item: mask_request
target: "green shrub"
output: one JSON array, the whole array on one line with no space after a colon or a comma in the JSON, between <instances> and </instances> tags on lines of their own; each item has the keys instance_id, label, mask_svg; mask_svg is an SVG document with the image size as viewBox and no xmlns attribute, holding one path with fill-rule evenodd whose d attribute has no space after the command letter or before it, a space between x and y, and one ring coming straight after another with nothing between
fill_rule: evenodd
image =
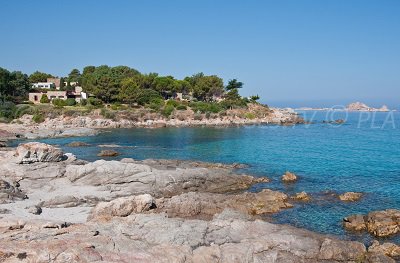
<instances>
[{"instance_id":1,"label":"green shrub","mask_svg":"<svg viewBox=\"0 0 400 263\"><path fill-rule=\"evenodd\" d=\"M187 110L187 106L183 105L179 105L175 108L178 110Z\"/></svg>"},{"instance_id":2,"label":"green shrub","mask_svg":"<svg viewBox=\"0 0 400 263\"><path fill-rule=\"evenodd\" d=\"M14 118L19 118L24 115L27 114L32 114L32 108L28 105L18 105L16 108L14 115Z\"/></svg>"},{"instance_id":3,"label":"green shrub","mask_svg":"<svg viewBox=\"0 0 400 263\"><path fill-rule=\"evenodd\" d=\"M247 112L249 113L245 113L244 117L247 119L248 119L252 120L256 118L255 114L253 113Z\"/></svg>"},{"instance_id":4,"label":"green shrub","mask_svg":"<svg viewBox=\"0 0 400 263\"><path fill-rule=\"evenodd\" d=\"M66 101L62 99L57 98L52 100L52 104L57 107L57 106L61 108L64 106L67 106L67 102Z\"/></svg>"},{"instance_id":5,"label":"green shrub","mask_svg":"<svg viewBox=\"0 0 400 263\"><path fill-rule=\"evenodd\" d=\"M50 103L50 101L46 94L42 94L40 101L40 103Z\"/></svg>"},{"instance_id":6,"label":"green shrub","mask_svg":"<svg viewBox=\"0 0 400 263\"><path fill-rule=\"evenodd\" d=\"M102 100L95 98L91 97L87 99L87 102L88 104L98 108L103 106L103 104Z\"/></svg>"},{"instance_id":7,"label":"green shrub","mask_svg":"<svg viewBox=\"0 0 400 263\"><path fill-rule=\"evenodd\" d=\"M80 104L82 106L86 106L87 104L87 100L85 99L81 99Z\"/></svg>"},{"instance_id":8,"label":"green shrub","mask_svg":"<svg viewBox=\"0 0 400 263\"><path fill-rule=\"evenodd\" d=\"M108 110L104 108L102 108L100 113L104 118L109 119L115 120L116 116L116 114L115 113Z\"/></svg>"},{"instance_id":9,"label":"green shrub","mask_svg":"<svg viewBox=\"0 0 400 263\"><path fill-rule=\"evenodd\" d=\"M39 123L44 122L45 118L44 117L41 113L35 113L32 118L32 119L35 123Z\"/></svg>"},{"instance_id":10,"label":"green shrub","mask_svg":"<svg viewBox=\"0 0 400 263\"><path fill-rule=\"evenodd\" d=\"M8 122L13 119L15 114L16 108L15 104L11 102L7 102L7 101L3 103L0 102L0 118L3 119L4 122Z\"/></svg>"},{"instance_id":11,"label":"green shrub","mask_svg":"<svg viewBox=\"0 0 400 263\"><path fill-rule=\"evenodd\" d=\"M174 110L175 109L173 105L167 105L163 108L162 113L165 117L169 117L172 113Z\"/></svg>"},{"instance_id":12,"label":"green shrub","mask_svg":"<svg viewBox=\"0 0 400 263\"><path fill-rule=\"evenodd\" d=\"M188 105L192 108L192 110L196 112L207 113L207 112L216 113L220 112L223 109L219 103L211 102L192 102Z\"/></svg>"},{"instance_id":13,"label":"green shrub","mask_svg":"<svg viewBox=\"0 0 400 263\"><path fill-rule=\"evenodd\" d=\"M152 110L158 111L163 107L165 102L164 101L162 98L156 98L152 100L151 101L149 105L149 108L154 109Z\"/></svg>"},{"instance_id":14,"label":"green shrub","mask_svg":"<svg viewBox=\"0 0 400 263\"><path fill-rule=\"evenodd\" d=\"M196 113L194 115L194 120L202 120L203 118L202 114Z\"/></svg>"},{"instance_id":15,"label":"green shrub","mask_svg":"<svg viewBox=\"0 0 400 263\"><path fill-rule=\"evenodd\" d=\"M180 105L178 101L174 100L169 100L165 103L167 104L165 105L172 106L175 108Z\"/></svg>"},{"instance_id":16,"label":"green shrub","mask_svg":"<svg viewBox=\"0 0 400 263\"><path fill-rule=\"evenodd\" d=\"M76 104L76 100L72 98L68 98L65 102L67 106L75 106Z\"/></svg>"},{"instance_id":17,"label":"green shrub","mask_svg":"<svg viewBox=\"0 0 400 263\"><path fill-rule=\"evenodd\" d=\"M162 99L162 97L157 91L150 89L143 89L138 96L137 100L138 104L143 106L144 105L151 103L151 101L155 100L156 99Z\"/></svg>"}]
</instances>

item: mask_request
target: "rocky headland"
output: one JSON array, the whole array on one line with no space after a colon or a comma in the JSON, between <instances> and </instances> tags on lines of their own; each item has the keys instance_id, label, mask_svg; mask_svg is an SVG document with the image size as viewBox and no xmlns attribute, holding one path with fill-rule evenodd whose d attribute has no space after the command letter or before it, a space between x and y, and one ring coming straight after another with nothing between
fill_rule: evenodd
<instances>
[{"instance_id":1,"label":"rocky headland","mask_svg":"<svg viewBox=\"0 0 400 263\"><path fill-rule=\"evenodd\" d=\"M374 244L368 250L363 243L342 240L285 225L277 225L264 221L262 216L292 208L291 198L281 192L266 189L256 194L245 191L256 183L266 184L270 180L236 173L234 168L240 168L239 164L230 165L182 161L152 160L140 161L129 159L118 161L98 160L94 162L83 161L52 146L40 143L21 144L17 149L3 148L0 152L0 261L5 262L393 262L397 251L393 244Z\"/></svg>"}]
</instances>

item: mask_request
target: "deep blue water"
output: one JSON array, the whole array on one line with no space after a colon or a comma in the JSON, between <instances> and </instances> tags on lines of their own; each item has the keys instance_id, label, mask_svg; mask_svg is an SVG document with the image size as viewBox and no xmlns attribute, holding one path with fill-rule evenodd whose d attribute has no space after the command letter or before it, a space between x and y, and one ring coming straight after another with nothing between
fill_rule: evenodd
<instances>
[{"instance_id":1,"label":"deep blue water","mask_svg":"<svg viewBox=\"0 0 400 263\"><path fill-rule=\"evenodd\" d=\"M314 196L311 203L297 203L293 209L286 210L273 216L272 220L279 223L286 223L316 231L368 242L369 236L344 232L341 223L343 217L355 213L366 213L370 211L391 208L400 209L400 113L395 112L385 113L308 112L303 112L304 117L316 123L309 125L285 126L255 126L220 128L174 128L152 129L124 129L108 131L92 137L48 139L42 141L47 143L59 145L67 152L72 152L82 159L95 160L100 149L97 144L117 144L124 147L115 149L122 154L116 159L127 157L138 159L154 158L183 159L231 163L235 162L248 164L249 168L244 169L245 173L272 178L272 182L253 187L250 191L257 191L264 187L283 191L290 194L304 190ZM325 191L332 191L340 193L347 191L357 191L364 192L365 196L361 201L353 203L344 203L330 197ZM300 177L296 184L286 185L281 183L280 177L287 170L294 172ZM89 143L90 147L69 148L65 145L72 141L83 141ZM342 125L322 124L321 120L346 119L346 123ZM390 238L398 243L399 238Z\"/></svg>"}]
</instances>

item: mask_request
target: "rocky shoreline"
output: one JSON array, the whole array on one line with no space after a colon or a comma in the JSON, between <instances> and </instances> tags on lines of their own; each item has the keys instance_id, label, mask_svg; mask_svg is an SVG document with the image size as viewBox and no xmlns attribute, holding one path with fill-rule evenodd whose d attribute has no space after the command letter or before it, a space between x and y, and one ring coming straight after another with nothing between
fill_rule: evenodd
<instances>
[{"instance_id":1,"label":"rocky shoreline","mask_svg":"<svg viewBox=\"0 0 400 263\"><path fill-rule=\"evenodd\" d=\"M96 134L103 129L122 128L152 128L175 127L193 127L206 126L210 127L251 125L266 124L291 125L304 123L303 119L293 111L286 109L271 109L265 114L258 114L264 117L247 118L240 116L244 113L235 113L234 109L229 115L221 117L196 119L193 116L193 112L187 115L169 119L161 118L157 115L153 115L149 114L137 119L122 115L116 119L110 119L102 117L97 110L91 116L58 116L54 118L46 118L44 122L38 124L32 121L32 115L26 115L10 123L5 124L0 123L0 135L3 133L8 135L1 136L0 138L9 139L21 138L30 139L35 139L59 137L86 136L91 136ZM252 111L265 110L264 108L259 109L257 108Z\"/></svg>"},{"instance_id":2,"label":"rocky shoreline","mask_svg":"<svg viewBox=\"0 0 400 263\"><path fill-rule=\"evenodd\" d=\"M388 256L395 256L396 248L386 243L382 245L374 243L368 250L363 243L343 240L284 225L277 225L264 221L261 216L292 207L291 198L283 193L266 189L257 193L245 192L248 188L257 183L268 183L269 179L237 174L234 169L242 166L237 164L229 165L182 161L152 160L140 161L129 159L118 161L98 160L94 162L83 161L52 146L40 143L21 144L17 149L3 148L0 153L0 233L2 241L0 245L0 260L6 262L218 262L396 262Z\"/></svg>"}]
</instances>

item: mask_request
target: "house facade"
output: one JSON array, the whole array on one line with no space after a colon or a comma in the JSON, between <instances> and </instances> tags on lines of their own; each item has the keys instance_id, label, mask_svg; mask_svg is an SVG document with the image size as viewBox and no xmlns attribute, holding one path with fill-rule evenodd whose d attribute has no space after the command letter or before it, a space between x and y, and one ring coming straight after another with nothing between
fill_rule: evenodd
<instances>
[{"instance_id":1,"label":"house facade","mask_svg":"<svg viewBox=\"0 0 400 263\"><path fill-rule=\"evenodd\" d=\"M42 96L47 96L50 101L54 100L55 99L59 99L66 100L71 98L76 100L75 101L79 103L82 99L87 99L87 93L83 92L81 87L78 86L72 91L49 90L47 91L33 92L29 93L29 101L34 103L35 104L40 104L40 99L41 101Z\"/></svg>"}]
</instances>

